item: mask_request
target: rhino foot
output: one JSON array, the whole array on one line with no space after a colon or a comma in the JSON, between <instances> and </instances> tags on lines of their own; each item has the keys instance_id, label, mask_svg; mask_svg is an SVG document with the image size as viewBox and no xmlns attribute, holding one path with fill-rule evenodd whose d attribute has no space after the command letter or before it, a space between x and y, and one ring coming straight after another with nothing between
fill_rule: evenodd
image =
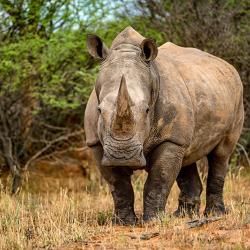
<instances>
[{"instance_id":1,"label":"rhino foot","mask_svg":"<svg viewBox=\"0 0 250 250\"><path fill-rule=\"evenodd\" d=\"M130 225L133 226L137 224L138 223L138 219L135 215L121 216L123 217L115 215L114 215L112 219L112 223L113 225L130 226Z\"/></svg>"},{"instance_id":2,"label":"rhino foot","mask_svg":"<svg viewBox=\"0 0 250 250\"><path fill-rule=\"evenodd\" d=\"M204 213L205 216L216 216L223 215L228 213L228 210L225 208L223 200L221 195L209 195L207 198L207 202L206 207Z\"/></svg>"},{"instance_id":3,"label":"rhino foot","mask_svg":"<svg viewBox=\"0 0 250 250\"><path fill-rule=\"evenodd\" d=\"M162 221L162 220L166 214L165 211L160 211L160 212L149 214L151 213L147 214L145 214L147 213L143 214L142 219L142 223L155 222L157 222Z\"/></svg>"},{"instance_id":4,"label":"rhino foot","mask_svg":"<svg viewBox=\"0 0 250 250\"><path fill-rule=\"evenodd\" d=\"M142 217L143 223L146 223L154 220L157 219L157 216L147 215L148 214L143 214L143 219Z\"/></svg>"},{"instance_id":5,"label":"rhino foot","mask_svg":"<svg viewBox=\"0 0 250 250\"><path fill-rule=\"evenodd\" d=\"M172 214L176 217L185 217L187 216L191 218L194 216L199 216L199 204L183 202L179 202L179 204L178 209Z\"/></svg>"},{"instance_id":6,"label":"rhino foot","mask_svg":"<svg viewBox=\"0 0 250 250\"><path fill-rule=\"evenodd\" d=\"M211 216L218 216L228 214L228 209L225 208L224 204L215 204L217 205L207 206L205 209L204 214L206 217Z\"/></svg>"}]
</instances>

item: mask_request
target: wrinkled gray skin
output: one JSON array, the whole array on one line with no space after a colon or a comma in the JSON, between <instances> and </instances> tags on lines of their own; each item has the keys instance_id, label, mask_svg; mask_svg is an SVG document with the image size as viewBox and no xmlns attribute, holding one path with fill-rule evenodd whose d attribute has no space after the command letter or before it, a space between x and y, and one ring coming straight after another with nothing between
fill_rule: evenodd
<instances>
[{"instance_id":1,"label":"wrinkled gray skin","mask_svg":"<svg viewBox=\"0 0 250 250\"><path fill-rule=\"evenodd\" d=\"M87 143L93 150L96 161L101 173L108 183L114 200L115 212L115 222L123 224L135 224L137 219L134 210L134 195L131 183L131 175L135 169L144 169L149 173L144 188L144 202L143 217L144 221L152 219L165 210L166 201L175 179L180 189L179 205L175 215L198 213L199 209L202 186L197 169L196 162L206 155L209 163L209 169L207 182L205 214L216 213L226 213L223 201L223 187L229 159L241 132L244 114L242 96L242 84L238 74L234 68L224 61L209 54L193 48L183 48L168 42L157 48L154 42L150 39L145 39L131 27L127 27L114 40L109 50L98 36L88 35L87 46L91 55L101 60L101 65L95 87L89 99L85 114L85 128Z\"/></svg>"}]
</instances>

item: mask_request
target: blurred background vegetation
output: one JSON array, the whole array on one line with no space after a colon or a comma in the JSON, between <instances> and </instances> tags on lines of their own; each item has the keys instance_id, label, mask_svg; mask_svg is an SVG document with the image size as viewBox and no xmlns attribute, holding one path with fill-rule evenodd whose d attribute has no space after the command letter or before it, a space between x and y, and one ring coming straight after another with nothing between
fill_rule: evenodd
<instances>
[{"instance_id":1,"label":"blurred background vegetation","mask_svg":"<svg viewBox=\"0 0 250 250\"><path fill-rule=\"evenodd\" d=\"M250 148L250 20L250 9L249 0L112 0L0 0L0 153L0 164L2 173L10 169L18 186L20 170L28 168L32 163L41 158L54 156L59 153L76 149L85 150L84 143L83 119L85 107L98 70L98 62L94 61L87 53L85 42L87 33L97 33L105 42L109 46L117 34L129 25L133 27L144 36L154 38L159 46L168 40L182 46L195 47L221 57L236 67L244 84L244 97L246 117L243 134L232 161L235 167L243 158L247 164Z\"/></svg>"}]
</instances>

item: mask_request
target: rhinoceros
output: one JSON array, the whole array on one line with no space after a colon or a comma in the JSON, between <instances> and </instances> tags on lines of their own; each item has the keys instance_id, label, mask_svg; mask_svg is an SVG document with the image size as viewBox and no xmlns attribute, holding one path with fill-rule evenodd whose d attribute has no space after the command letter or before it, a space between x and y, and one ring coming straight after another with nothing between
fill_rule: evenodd
<instances>
[{"instance_id":1,"label":"rhinoceros","mask_svg":"<svg viewBox=\"0 0 250 250\"><path fill-rule=\"evenodd\" d=\"M197 168L197 161L207 156L209 167L207 181L205 214L222 214L226 212L223 199L223 188L229 160L242 130L244 117L243 100L243 88L239 75L233 66L221 59L198 49L181 47L169 42L157 47L153 39L144 37L131 27L127 27L114 38L110 50L106 47L101 38L95 35L87 35L87 49L94 58L100 59L101 63L95 86L91 94L86 107L84 124L87 145L92 148L97 165L102 175L109 185L114 203L114 222L125 224L135 224L137 219L134 209L134 194L131 182L131 176L134 170L143 169L148 173L143 192L143 220L148 221L156 218L165 211L166 202L172 186L176 180L180 191L176 216L188 215L199 212L200 200L202 185Z\"/></svg>"}]
</instances>

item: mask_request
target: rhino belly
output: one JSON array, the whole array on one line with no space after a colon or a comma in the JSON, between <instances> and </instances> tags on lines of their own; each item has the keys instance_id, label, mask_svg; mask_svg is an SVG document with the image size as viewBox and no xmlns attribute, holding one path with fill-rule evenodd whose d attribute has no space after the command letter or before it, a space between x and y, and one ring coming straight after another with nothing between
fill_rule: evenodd
<instances>
[{"instance_id":1,"label":"rhino belly","mask_svg":"<svg viewBox=\"0 0 250 250\"><path fill-rule=\"evenodd\" d=\"M207 156L218 144L222 139L222 137L218 137L216 138L211 138L209 141L205 142L201 140L201 141L195 143L195 145L193 144L188 148L184 157L183 162L183 166L186 166L191 164L199 160L205 156Z\"/></svg>"},{"instance_id":2,"label":"rhino belly","mask_svg":"<svg viewBox=\"0 0 250 250\"><path fill-rule=\"evenodd\" d=\"M209 119L205 119L206 122L196 124L194 132L193 137L189 146L186 151L183 161L183 166L189 165L199 160L203 157L208 155L224 138L227 133L231 129L231 125L234 120L232 116L228 115L227 119L221 119L223 118L218 119L214 116Z\"/></svg>"}]
</instances>

